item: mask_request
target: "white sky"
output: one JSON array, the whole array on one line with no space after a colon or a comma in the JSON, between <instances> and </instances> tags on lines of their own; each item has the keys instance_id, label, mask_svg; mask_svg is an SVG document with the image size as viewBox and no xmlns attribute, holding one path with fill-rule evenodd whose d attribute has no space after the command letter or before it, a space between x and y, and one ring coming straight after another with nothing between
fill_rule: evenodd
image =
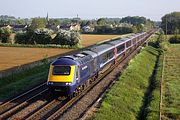
<instances>
[{"instance_id":1,"label":"white sky","mask_svg":"<svg viewBox=\"0 0 180 120\"><path fill-rule=\"evenodd\" d=\"M91 19L103 17L120 17L131 16L143 16L151 19L152 20L161 20L161 17L166 14L171 12L176 11L180 12L180 0L107 0L74 0L0 0L0 15L9 15L17 17L25 18L36 17L40 16L41 17L46 17L48 11L49 17L58 18L62 18L66 17L70 18L74 17L78 14L80 18L85 19Z\"/></svg>"}]
</instances>

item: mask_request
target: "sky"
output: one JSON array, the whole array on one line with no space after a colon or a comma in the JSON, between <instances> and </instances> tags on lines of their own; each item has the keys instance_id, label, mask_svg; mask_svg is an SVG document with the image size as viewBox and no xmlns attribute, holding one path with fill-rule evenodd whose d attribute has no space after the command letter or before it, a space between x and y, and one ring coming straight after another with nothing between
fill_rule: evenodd
<instances>
[{"instance_id":1,"label":"sky","mask_svg":"<svg viewBox=\"0 0 180 120\"><path fill-rule=\"evenodd\" d=\"M180 12L180 0L87 0L34 0L0 0L0 15L9 15L18 18L18 17L23 18L42 17L46 17L48 12L48 14L49 18L72 18L77 16L77 14L82 19L95 19L103 17L120 18L128 16L143 16L152 20L157 21L161 20L161 17L166 14L169 13L176 11Z\"/></svg>"}]
</instances>

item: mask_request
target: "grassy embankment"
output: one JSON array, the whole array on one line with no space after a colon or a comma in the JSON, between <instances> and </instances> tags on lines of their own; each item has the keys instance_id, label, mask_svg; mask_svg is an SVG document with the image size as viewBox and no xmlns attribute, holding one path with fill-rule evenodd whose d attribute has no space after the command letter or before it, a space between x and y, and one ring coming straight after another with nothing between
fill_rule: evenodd
<instances>
[{"instance_id":1,"label":"grassy embankment","mask_svg":"<svg viewBox=\"0 0 180 120\"><path fill-rule=\"evenodd\" d=\"M165 52L165 60L164 73L163 92L163 97L162 104L163 102L162 111L162 118L167 120L172 119L180 119L180 44L171 44L168 51Z\"/></svg>"},{"instance_id":2,"label":"grassy embankment","mask_svg":"<svg viewBox=\"0 0 180 120\"><path fill-rule=\"evenodd\" d=\"M131 61L127 69L124 71L119 79L109 92L107 94L102 104L102 106L95 117L95 119L99 120L103 119L120 120L144 119L158 119L159 117L159 113L160 91L160 80L162 65L162 61L161 57L159 57L160 52L159 49L149 46L148 46L138 55L132 60Z\"/></svg>"},{"instance_id":3,"label":"grassy embankment","mask_svg":"<svg viewBox=\"0 0 180 120\"><path fill-rule=\"evenodd\" d=\"M47 79L49 64L45 64L22 72L14 75L12 74L11 76L3 78L0 79L0 101L7 98L12 97L14 95L24 91L25 90L29 89L36 85L46 81Z\"/></svg>"}]
</instances>

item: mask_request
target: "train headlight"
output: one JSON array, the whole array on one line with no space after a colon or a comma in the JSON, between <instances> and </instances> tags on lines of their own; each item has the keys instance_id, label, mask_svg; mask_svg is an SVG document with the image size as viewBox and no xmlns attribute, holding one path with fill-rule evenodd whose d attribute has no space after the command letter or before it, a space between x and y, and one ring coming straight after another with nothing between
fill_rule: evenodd
<instances>
[{"instance_id":1,"label":"train headlight","mask_svg":"<svg viewBox=\"0 0 180 120\"><path fill-rule=\"evenodd\" d=\"M71 83L67 82L66 85L71 85Z\"/></svg>"},{"instance_id":2,"label":"train headlight","mask_svg":"<svg viewBox=\"0 0 180 120\"><path fill-rule=\"evenodd\" d=\"M46 84L50 85L53 85L53 82L49 82Z\"/></svg>"}]
</instances>

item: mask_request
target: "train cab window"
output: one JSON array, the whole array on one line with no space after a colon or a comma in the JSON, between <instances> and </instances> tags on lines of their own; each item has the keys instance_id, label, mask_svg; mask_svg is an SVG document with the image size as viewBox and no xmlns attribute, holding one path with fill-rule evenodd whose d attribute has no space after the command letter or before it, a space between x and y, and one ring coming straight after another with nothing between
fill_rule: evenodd
<instances>
[{"instance_id":1,"label":"train cab window","mask_svg":"<svg viewBox=\"0 0 180 120\"><path fill-rule=\"evenodd\" d=\"M53 71L53 73L51 74L56 75L70 75L70 70L71 70L70 66L54 66Z\"/></svg>"}]
</instances>

